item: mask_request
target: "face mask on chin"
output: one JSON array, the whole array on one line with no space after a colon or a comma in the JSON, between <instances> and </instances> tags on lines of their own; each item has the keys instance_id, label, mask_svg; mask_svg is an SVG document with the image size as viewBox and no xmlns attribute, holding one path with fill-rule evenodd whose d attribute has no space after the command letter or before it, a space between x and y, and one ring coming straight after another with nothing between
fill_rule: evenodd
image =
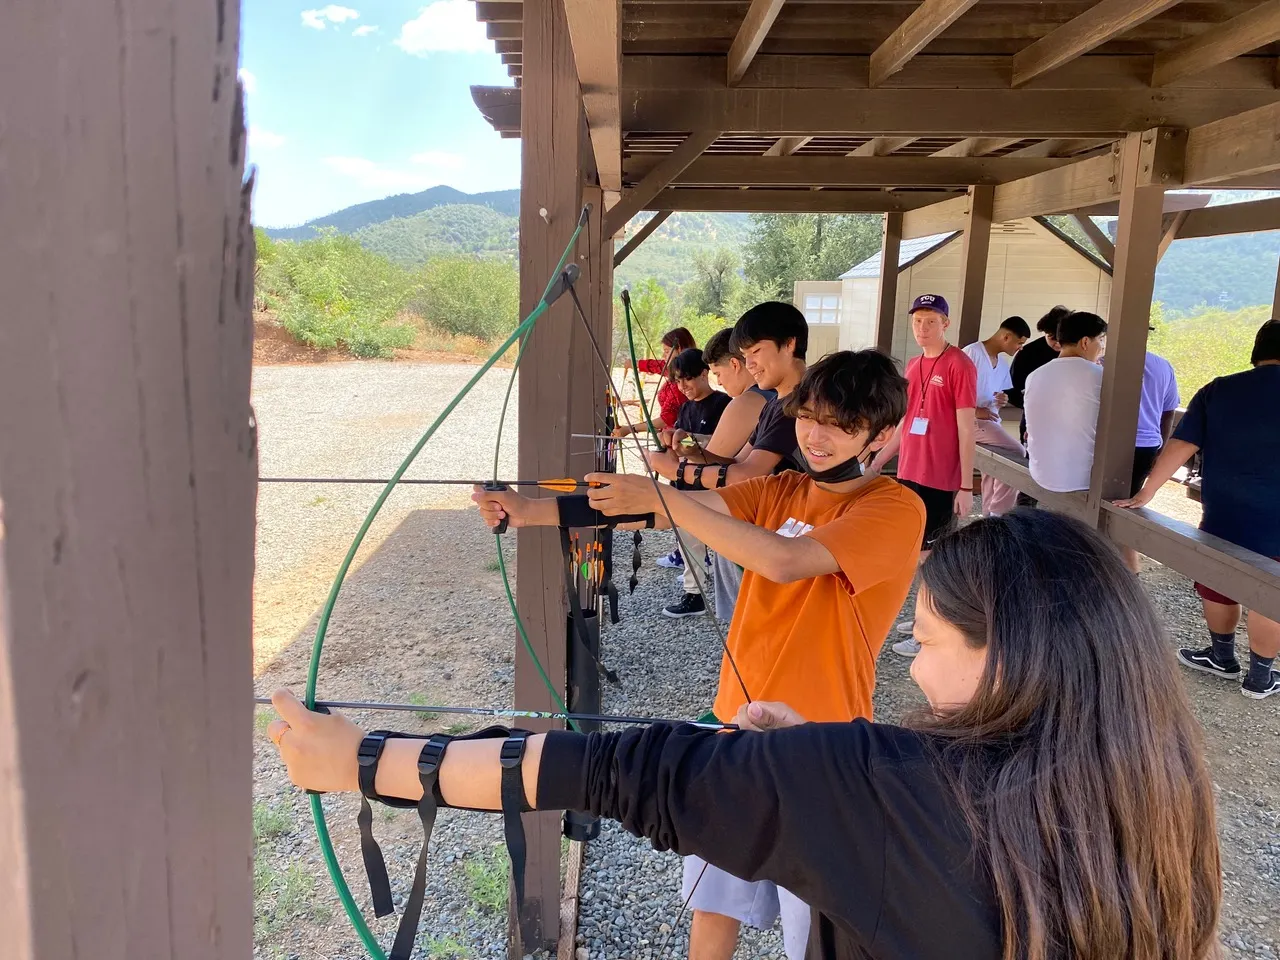
<instances>
[{"instance_id":1,"label":"face mask on chin","mask_svg":"<svg viewBox=\"0 0 1280 960\"><path fill-rule=\"evenodd\" d=\"M825 483L839 483L863 477L863 466L860 460L861 453L843 462L826 470L815 470L810 464L807 458L798 449L797 457L805 473L815 481Z\"/></svg>"}]
</instances>

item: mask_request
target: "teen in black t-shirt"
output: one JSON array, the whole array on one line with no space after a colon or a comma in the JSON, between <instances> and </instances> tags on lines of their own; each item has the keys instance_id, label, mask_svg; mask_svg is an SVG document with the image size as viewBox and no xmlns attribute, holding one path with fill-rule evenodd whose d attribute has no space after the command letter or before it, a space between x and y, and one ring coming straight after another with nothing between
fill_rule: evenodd
<instances>
[{"instance_id":1,"label":"teen in black t-shirt","mask_svg":"<svg viewBox=\"0 0 1280 960\"><path fill-rule=\"evenodd\" d=\"M808 960L996 960L1008 956L1061 960L1207 960L1215 955L1222 882L1210 779L1197 726L1153 606L1110 542L1076 519L1046 511L1015 510L1001 517L979 520L940 540L921 572L916 634L923 647L911 668L933 711L907 727L867 722L806 723L784 704L750 703L735 718L749 730L725 734L663 723L614 733L553 733L529 737L521 771L526 801L540 809L579 809L612 819L660 848L699 856L740 878L773 880L812 906ZM298 786L323 792L357 789L362 731L342 716L310 713L287 691L273 698L283 717L268 728ZM501 738L453 743L439 768L439 787L448 805L495 810L501 808ZM422 792L416 764L424 739L389 740L374 775L377 794L417 801Z\"/></svg>"},{"instance_id":2,"label":"teen in black t-shirt","mask_svg":"<svg viewBox=\"0 0 1280 960\"><path fill-rule=\"evenodd\" d=\"M672 369L677 386L686 398L676 419L676 428L694 436L702 444L715 430L724 411L731 402L730 396L711 387L709 379L709 366L705 363L701 349L691 348L680 353L672 360Z\"/></svg>"}]
</instances>

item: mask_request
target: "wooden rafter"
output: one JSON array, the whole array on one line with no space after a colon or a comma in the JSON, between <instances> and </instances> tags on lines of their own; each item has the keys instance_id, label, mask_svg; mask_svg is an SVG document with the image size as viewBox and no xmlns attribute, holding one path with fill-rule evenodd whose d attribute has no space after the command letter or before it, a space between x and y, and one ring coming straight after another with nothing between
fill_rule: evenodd
<instances>
[{"instance_id":1,"label":"wooden rafter","mask_svg":"<svg viewBox=\"0 0 1280 960\"><path fill-rule=\"evenodd\" d=\"M1012 84L1017 87L1080 56L1174 6L1179 0L1103 0L1018 53L1013 58Z\"/></svg>"},{"instance_id":2,"label":"wooden rafter","mask_svg":"<svg viewBox=\"0 0 1280 960\"><path fill-rule=\"evenodd\" d=\"M915 142L917 138L913 137L894 138L890 137L875 137L858 147L847 155L851 157L878 157L887 156Z\"/></svg>"},{"instance_id":3,"label":"wooden rafter","mask_svg":"<svg viewBox=\"0 0 1280 960\"><path fill-rule=\"evenodd\" d=\"M729 50L727 61L727 82L731 87L742 79L781 10L784 0L753 0Z\"/></svg>"},{"instance_id":4,"label":"wooden rafter","mask_svg":"<svg viewBox=\"0 0 1280 960\"><path fill-rule=\"evenodd\" d=\"M969 198L966 194L943 200L943 201L911 210L904 214L901 237L905 240L962 230L966 222L969 208Z\"/></svg>"},{"instance_id":5,"label":"wooden rafter","mask_svg":"<svg viewBox=\"0 0 1280 960\"><path fill-rule=\"evenodd\" d=\"M1035 88L983 90L980 96L970 89L818 89L742 87L653 88L633 89L623 84L623 126L628 132L686 130L714 127L729 132L768 136L801 135L824 136L999 136L1085 138L1113 138L1138 126L1141 130L1159 122L1178 127L1192 127L1225 115L1276 103L1276 88L1224 90L1196 87L1081 90L1064 97L1061 91Z\"/></svg>"},{"instance_id":6,"label":"wooden rafter","mask_svg":"<svg viewBox=\"0 0 1280 960\"><path fill-rule=\"evenodd\" d=\"M476 9L476 20L482 22L504 22L523 23L524 6L522 2L491 2L491 0L478 0L475 5Z\"/></svg>"},{"instance_id":7,"label":"wooden rafter","mask_svg":"<svg viewBox=\"0 0 1280 960\"><path fill-rule=\"evenodd\" d=\"M907 18L871 55L869 79L870 86L875 87L900 70L923 48L975 4L978 0L925 0Z\"/></svg>"},{"instance_id":8,"label":"wooden rafter","mask_svg":"<svg viewBox=\"0 0 1280 960\"><path fill-rule=\"evenodd\" d=\"M1010 138L983 138L974 137L963 139L957 143L930 154L933 158L958 158L981 157L1019 142L1024 138L1020 137Z\"/></svg>"},{"instance_id":9,"label":"wooden rafter","mask_svg":"<svg viewBox=\"0 0 1280 960\"><path fill-rule=\"evenodd\" d=\"M622 198L609 212L604 225L604 236L609 237L616 236L634 215L644 209L680 209L662 204L650 208L650 202L719 137L719 130L701 130L692 134L673 151L662 159L636 186L625 192Z\"/></svg>"},{"instance_id":10,"label":"wooden rafter","mask_svg":"<svg viewBox=\"0 0 1280 960\"><path fill-rule=\"evenodd\" d=\"M1157 254L1157 262L1162 259L1174 240L1180 236L1180 231L1190 212L1183 210L1164 214L1162 221L1162 231Z\"/></svg>"},{"instance_id":11,"label":"wooden rafter","mask_svg":"<svg viewBox=\"0 0 1280 960\"><path fill-rule=\"evenodd\" d=\"M1187 138L1184 183L1197 185L1230 180L1280 170L1280 139L1275 135L1280 126L1280 102L1215 121L1190 130Z\"/></svg>"},{"instance_id":12,"label":"wooden rafter","mask_svg":"<svg viewBox=\"0 0 1280 960\"><path fill-rule=\"evenodd\" d=\"M1163 86L1188 75L1200 73L1208 68L1280 39L1280 0L1270 0L1230 20L1210 27L1203 32L1155 56L1151 82L1153 86Z\"/></svg>"},{"instance_id":13,"label":"wooden rafter","mask_svg":"<svg viewBox=\"0 0 1280 960\"><path fill-rule=\"evenodd\" d=\"M962 187L975 184L993 184L1018 180L1032 175L1073 165L1071 159L1015 159L974 157L945 159L909 156L872 157L792 156L788 157L704 155L691 163L673 182L683 186L768 186L896 187L925 186ZM629 179L639 179L662 162L663 157L650 155L630 158L625 169Z\"/></svg>"},{"instance_id":14,"label":"wooden rafter","mask_svg":"<svg viewBox=\"0 0 1280 960\"><path fill-rule=\"evenodd\" d=\"M812 137L781 137L762 155L769 157L780 157L789 156L795 153L812 139Z\"/></svg>"},{"instance_id":15,"label":"wooden rafter","mask_svg":"<svg viewBox=\"0 0 1280 960\"><path fill-rule=\"evenodd\" d=\"M1280 229L1280 197L1235 204L1228 204L1186 211L1187 215L1179 227L1178 238L1192 238L1264 231Z\"/></svg>"},{"instance_id":16,"label":"wooden rafter","mask_svg":"<svg viewBox=\"0 0 1280 960\"><path fill-rule=\"evenodd\" d=\"M618 249L614 255L613 264L615 268L619 265L655 231L672 214L672 210L659 210L642 226L636 232L623 246Z\"/></svg>"},{"instance_id":17,"label":"wooden rafter","mask_svg":"<svg viewBox=\"0 0 1280 960\"><path fill-rule=\"evenodd\" d=\"M1107 146L1113 141L1108 139L1071 139L1053 138L1038 141L1025 147L1010 152L1004 155L1007 158L1033 158L1066 157Z\"/></svg>"},{"instance_id":18,"label":"wooden rafter","mask_svg":"<svg viewBox=\"0 0 1280 960\"><path fill-rule=\"evenodd\" d=\"M564 0L564 9L574 55L600 185L603 190L616 194L622 190L622 136L620 98L621 58L621 0Z\"/></svg>"},{"instance_id":19,"label":"wooden rafter","mask_svg":"<svg viewBox=\"0 0 1280 960\"><path fill-rule=\"evenodd\" d=\"M1114 243L1092 218L1084 214L1077 213L1072 216L1108 264L1114 264L1115 252Z\"/></svg>"},{"instance_id":20,"label":"wooden rafter","mask_svg":"<svg viewBox=\"0 0 1280 960\"><path fill-rule=\"evenodd\" d=\"M802 190L723 188L670 188L660 192L646 209L670 209L680 211L719 212L829 212L840 213L904 211L935 203L955 194L938 191L913 192L874 190Z\"/></svg>"}]
</instances>

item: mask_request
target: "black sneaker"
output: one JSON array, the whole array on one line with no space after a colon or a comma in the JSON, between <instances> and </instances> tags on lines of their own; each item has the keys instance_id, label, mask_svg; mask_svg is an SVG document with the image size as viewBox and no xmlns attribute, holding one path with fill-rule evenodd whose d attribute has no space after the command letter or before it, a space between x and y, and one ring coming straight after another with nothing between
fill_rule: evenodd
<instances>
[{"instance_id":1,"label":"black sneaker","mask_svg":"<svg viewBox=\"0 0 1280 960\"><path fill-rule=\"evenodd\" d=\"M696 593L685 593L679 602L665 607L662 612L666 616L670 618L680 618L699 615L705 612L705 603L703 597Z\"/></svg>"},{"instance_id":2,"label":"black sneaker","mask_svg":"<svg viewBox=\"0 0 1280 960\"><path fill-rule=\"evenodd\" d=\"M1272 670L1269 676L1269 681L1260 687L1252 685L1247 676L1241 687L1241 691L1243 695L1252 699L1265 699L1273 694L1280 693L1280 671Z\"/></svg>"},{"instance_id":3,"label":"black sneaker","mask_svg":"<svg viewBox=\"0 0 1280 960\"><path fill-rule=\"evenodd\" d=\"M1238 661L1234 659L1226 663L1220 663L1213 655L1213 648L1211 646L1199 650L1185 649L1180 649L1177 654L1177 658L1183 666L1227 679L1239 680L1243 671Z\"/></svg>"}]
</instances>

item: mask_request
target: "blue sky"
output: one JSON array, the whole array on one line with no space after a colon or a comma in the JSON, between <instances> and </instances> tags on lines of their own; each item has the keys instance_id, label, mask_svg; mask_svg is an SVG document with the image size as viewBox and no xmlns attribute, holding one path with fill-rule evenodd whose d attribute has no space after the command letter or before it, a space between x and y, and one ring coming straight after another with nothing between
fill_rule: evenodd
<instances>
[{"instance_id":1,"label":"blue sky","mask_svg":"<svg viewBox=\"0 0 1280 960\"><path fill-rule=\"evenodd\" d=\"M242 10L241 77L245 85L249 128L249 162L258 166L254 221L265 226L290 226L359 202L446 184L471 193L519 186L519 140L502 140L482 118L470 99L470 84L508 85L512 82L475 17L471 0L359 0L327 5L286 0L245 0Z\"/></svg>"}]
</instances>

